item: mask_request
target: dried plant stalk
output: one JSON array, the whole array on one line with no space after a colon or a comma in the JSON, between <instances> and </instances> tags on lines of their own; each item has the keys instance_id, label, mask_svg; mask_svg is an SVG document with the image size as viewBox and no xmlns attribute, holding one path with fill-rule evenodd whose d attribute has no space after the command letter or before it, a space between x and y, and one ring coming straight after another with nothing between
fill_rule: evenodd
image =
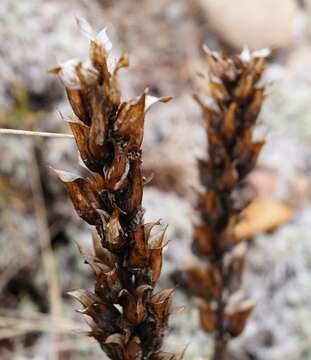
<instances>
[{"instance_id":1,"label":"dried plant stalk","mask_svg":"<svg viewBox=\"0 0 311 360\"><path fill-rule=\"evenodd\" d=\"M227 359L227 344L230 339L241 334L248 318L254 308L254 302L247 299L241 290L241 278L245 256L246 248L245 242L241 242L235 235L234 229L241 219L241 212L248 204L250 200L245 197L246 183L245 178L254 167L264 141L253 142L253 132L264 96L264 87L259 85L265 66L268 51L259 51L252 53L246 50L239 56L227 57L206 49L209 73L209 84L211 99L209 105L203 103L199 97L195 97L202 108L207 128L208 148L207 146L208 160L198 160L200 180L205 192L198 193L198 206L201 222L194 226L194 242L193 247L196 254L207 261L204 268L197 266L187 270L194 294L201 299L199 309L201 325L206 332L215 334L215 345L214 360L222 360Z\"/></svg>"},{"instance_id":2,"label":"dried plant stalk","mask_svg":"<svg viewBox=\"0 0 311 360\"><path fill-rule=\"evenodd\" d=\"M91 329L88 334L97 340L105 353L113 360L165 359L179 359L177 355L166 353L161 351L163 337L167 326L173 289L168 289L154 293L154 288L161 271L165 229L151 236L152 229L160 222L144 224L142 202L144 179L142 175L142 155L141 146L143 141L145 112L151 105L159 101L165 102L170 99L166 97L158 99L147 95L147 90L136 101L122 102L118 79L118 73L121 68L128 66L128 57L124 54L116 64L112 73L108 71L107 59L111 44L104 29L97 35L93 35L90 25L83 19L78 19L82 31L90 38L90 59L83 62L72 60L49 71L60 76L64 83L69 101L76 118L69 123L82 159L88 170L89 175L85 178L62 171L56 171L69 193L74 206L79 216L91 225L95 226L97 234L93 236L93 252L80 247L81 253L94 272L96 280L94 293L83 290L72 291L71 295L80 301L84 307L81 313L87 316Z\"/></svg>"}]
</instances>

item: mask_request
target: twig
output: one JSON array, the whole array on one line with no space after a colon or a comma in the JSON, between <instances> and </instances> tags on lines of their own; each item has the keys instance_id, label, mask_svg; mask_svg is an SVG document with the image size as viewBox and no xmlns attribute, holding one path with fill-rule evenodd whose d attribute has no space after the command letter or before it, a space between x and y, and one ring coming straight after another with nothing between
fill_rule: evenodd
<instances>
[{"instance_id":1,"label":"twig","mask_svg":"<svg viewBox=\"0 0 311 360\"><path fill-rule=\"evenodd\" d=\"M34 136L56 138L69 138L74 139L74 136L70 134L57 133L43 132L29 131L25 130L13 129L6 129L0 128L0 134L15 135Z\"/></svg>"}]
</instances>

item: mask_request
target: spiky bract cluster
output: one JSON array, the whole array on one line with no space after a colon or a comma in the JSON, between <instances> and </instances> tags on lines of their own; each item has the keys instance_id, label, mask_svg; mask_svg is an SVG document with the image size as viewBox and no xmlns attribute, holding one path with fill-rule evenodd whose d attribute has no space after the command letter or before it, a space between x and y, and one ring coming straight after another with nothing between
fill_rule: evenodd
<instances>
[{"instance_id":1,"label":"spiky bract cluster","mask_svg":"<svg viewBox=\"0 0 311 360\"><path fill-rule=\"evenodd\" d=\"M214 333L216 338L216 350L214 359L221 360L225 358L225 350L228 339L239 335L243 330L247 319L254 307L254 303L243 296L238 291L241 285L241 276L245 255L245 243L240 243L240 239L235 236L235 227L240 220L240 215L250 199L246 199L243 193L246 187L245 178L254 167L264 141L253 142L253 130L260 111L264 95L264 87L259 84L265 67L267 51L260 51L251 53L246 50L239 56L227 57L206 49L209 74L210 101L208 105L197 96L196 99L202 107L207 129L208 146L207 150L208 160L198 160L200 180L206 191L198 194L198 210L200 214L201 223L194 226L194 249L199 256L208 260L206 268L194 267L188 271L195 296L203 299L199 308L201 323L204 330Z\"/></svg>"},{"instance_id":2,"label":"spiky bract cluster","mask_svg":"<svg viewBox=\"0 0 311 360\"><path fill-rule=\"evenodd\" d=\"M144 179L142 175L142 155L141 146L143 141L145 112L149 106L158 101L166 102L168 98L156 99L147 95L147 90L135 101L125 102L121 101L118 80L118 70L128 65L127 55L122 56L111 74L108 68L107 59L111 44L104 30L95 37L91 37L90 54L89 60L83 62L72 60L51 70L59 74L65 85L68 98L76 118L69 123L82 159L88 170L88 177L75 176L63 171L57 171L69 193L75 208L80 217L90 224L96 227L97 233L93 238L94 252L80 248L82 254L95 273L96 281L94 293L82 289L70 293L85 306L81 312L88 317L91 328L89 335L97 339L103 350L114 360L165 359L175 359L173 354L161 352L162 340L170 312L169 308L173 290L169 289L155 293L153 289L160 275L161 269L165 229L151 236L152 229L160 222L144 224L142 202ZM80 24L84 33L90 34L89 26L84 20Z\"/></svg>"}]
</instances>

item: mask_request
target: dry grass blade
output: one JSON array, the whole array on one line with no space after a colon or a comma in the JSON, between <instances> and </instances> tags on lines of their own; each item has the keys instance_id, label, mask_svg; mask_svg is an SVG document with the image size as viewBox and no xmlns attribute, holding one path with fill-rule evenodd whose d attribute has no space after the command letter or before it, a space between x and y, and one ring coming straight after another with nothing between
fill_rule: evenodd
<instances>
[{"instance_id":1,"label":"dry grass blade","mask_svg":"<svg viewBox=\"0 0 311 360\"><path fill-rule=\"evenodd\" d=\"M0 130L0 134L14 135L29 136L41 137L54 138L69 138L74 139L73 135L69 134L54 133L46 132L29 131L25 130L13 129L7 129L1 128Z\"/></svg>"}]
</instances>

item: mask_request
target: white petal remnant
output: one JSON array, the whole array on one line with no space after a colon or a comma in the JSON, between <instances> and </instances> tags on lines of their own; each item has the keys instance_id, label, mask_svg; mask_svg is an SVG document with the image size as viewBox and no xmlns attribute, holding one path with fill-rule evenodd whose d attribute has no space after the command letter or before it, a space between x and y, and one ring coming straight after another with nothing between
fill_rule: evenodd
<instances>
[{"instance_id":1,"label":"white petal remnant","mask_svg":"<svg viewBox=\"0 0 311 360\"><path fill-rule=\"evenodd\" d=\"M112 44L109 38L108 37L106 28L104 28L96 35L94 41L99 45L103 47L107 54L111 51L112 47Z\"/></svg>"},{"instance_id":2,"label":"white petal remnant","mask_svg":"<svg viewBox=\"0 0 311 360\"><path fill-rule=\"evenodd\" d=\"M90 40L94 39L94 35L95 35L93 31L92 27L86 19L82 17L78 16L76 16L77 25L82 34L88 38Z\"/></svg>"},{"instance_id":3,"label":"white petal remnant","mask_svg":"<svg viewBox=\"0 0 311 360\"><path fill-rule=\"evenodd\" d=\"M262 57L264 58L268 57L271 53L271 50L268 48L265 48L257 50L252 53L253 57L258 58Z\"/></svg>"},{"instance_id":4,"label":"white petal remnant","mask_svg":"<svg viewBox=\"0 0 311 360\"><path fill-rule=\"evenodd\" d=\"M146 112L155 104L159 102L163 102L163 103L167 102L171 100L171 97L169 96L163 97L157 98L159 97L151 96L147 95L145 101L145 112Z\"/></svg>"},{"instance_id":5,"label":"white petal remnant","mask_svg":"<svg viewBox=\"0 0 311 360\"><path fill-rule=\"evenodd\" d=\"M250 61L252 56L250 51L248 47L244 47L244 48L240 55L240 59L244 62L248 62Z\"/></svg>"},{"instance_id":6,"label":"white petal remnant","mask_svg":"<svg viewBox=\"0 0 311 360\"><path fill-rule=\"evenodd\" d=\"M266 58L270 55L271 51L267 48L265 48L254 51L251 52L248 47L244 47L244 48L240 55L240 59L244 62L248 62L253 58Z\"/></svg>"},{"instance_id":7,"label":"white petal remnant","mask_svg":"<svg viewBox=\"0 0 311 360\"><path fill-rule=\"evenodd\" d=\"M49 168L54 171L59 178L61 180L66 183L67 182L72 182L80 178L80 176L67 171L61 170L56 169L52 167Z\"/></svg>"},{"instance_id":8,"label":"white petal remnant","mask_svg":"<svg viewBox=\"0 0 311 360\"><path fill-rule=\"evenodd\" d=\"M94 42L98 45L102 47L107 54L111 51L112 47L112 43L108 37L106 28L104 28L97 33L95 33L92 27L88 22L87 20L82 17L77 16L76 18L78 27L82 34L88 38L89 40Z\"/></svg>"},{"instance_id":9,"label":"white petal remnant","mask_svg":"<svg viewBox=\"0 0 311 360\"><path fill-rule=\"evenodd\" d=\"M98 72L92 64L90 60L87 60L82 62L76 59L71 59L59 65L58 70L58 74L66 87L72 89L80 89L82 85L92 85L97 81L98 77Z\"/></svg>"},{"instance_id":10,"label":"white petal remnant","mask_svg":"<svg viewBox=\"0 0 311 360\"><path fill-rule=\"evenodd\" d=\"M76 72L76 68L80 62L78 59L70 59L63 63L59 64L59 69L58 74L60 78L63 82L66 87L75 89L76 88L80 88L80 82Z\"/></svg>"}]
</instances>

